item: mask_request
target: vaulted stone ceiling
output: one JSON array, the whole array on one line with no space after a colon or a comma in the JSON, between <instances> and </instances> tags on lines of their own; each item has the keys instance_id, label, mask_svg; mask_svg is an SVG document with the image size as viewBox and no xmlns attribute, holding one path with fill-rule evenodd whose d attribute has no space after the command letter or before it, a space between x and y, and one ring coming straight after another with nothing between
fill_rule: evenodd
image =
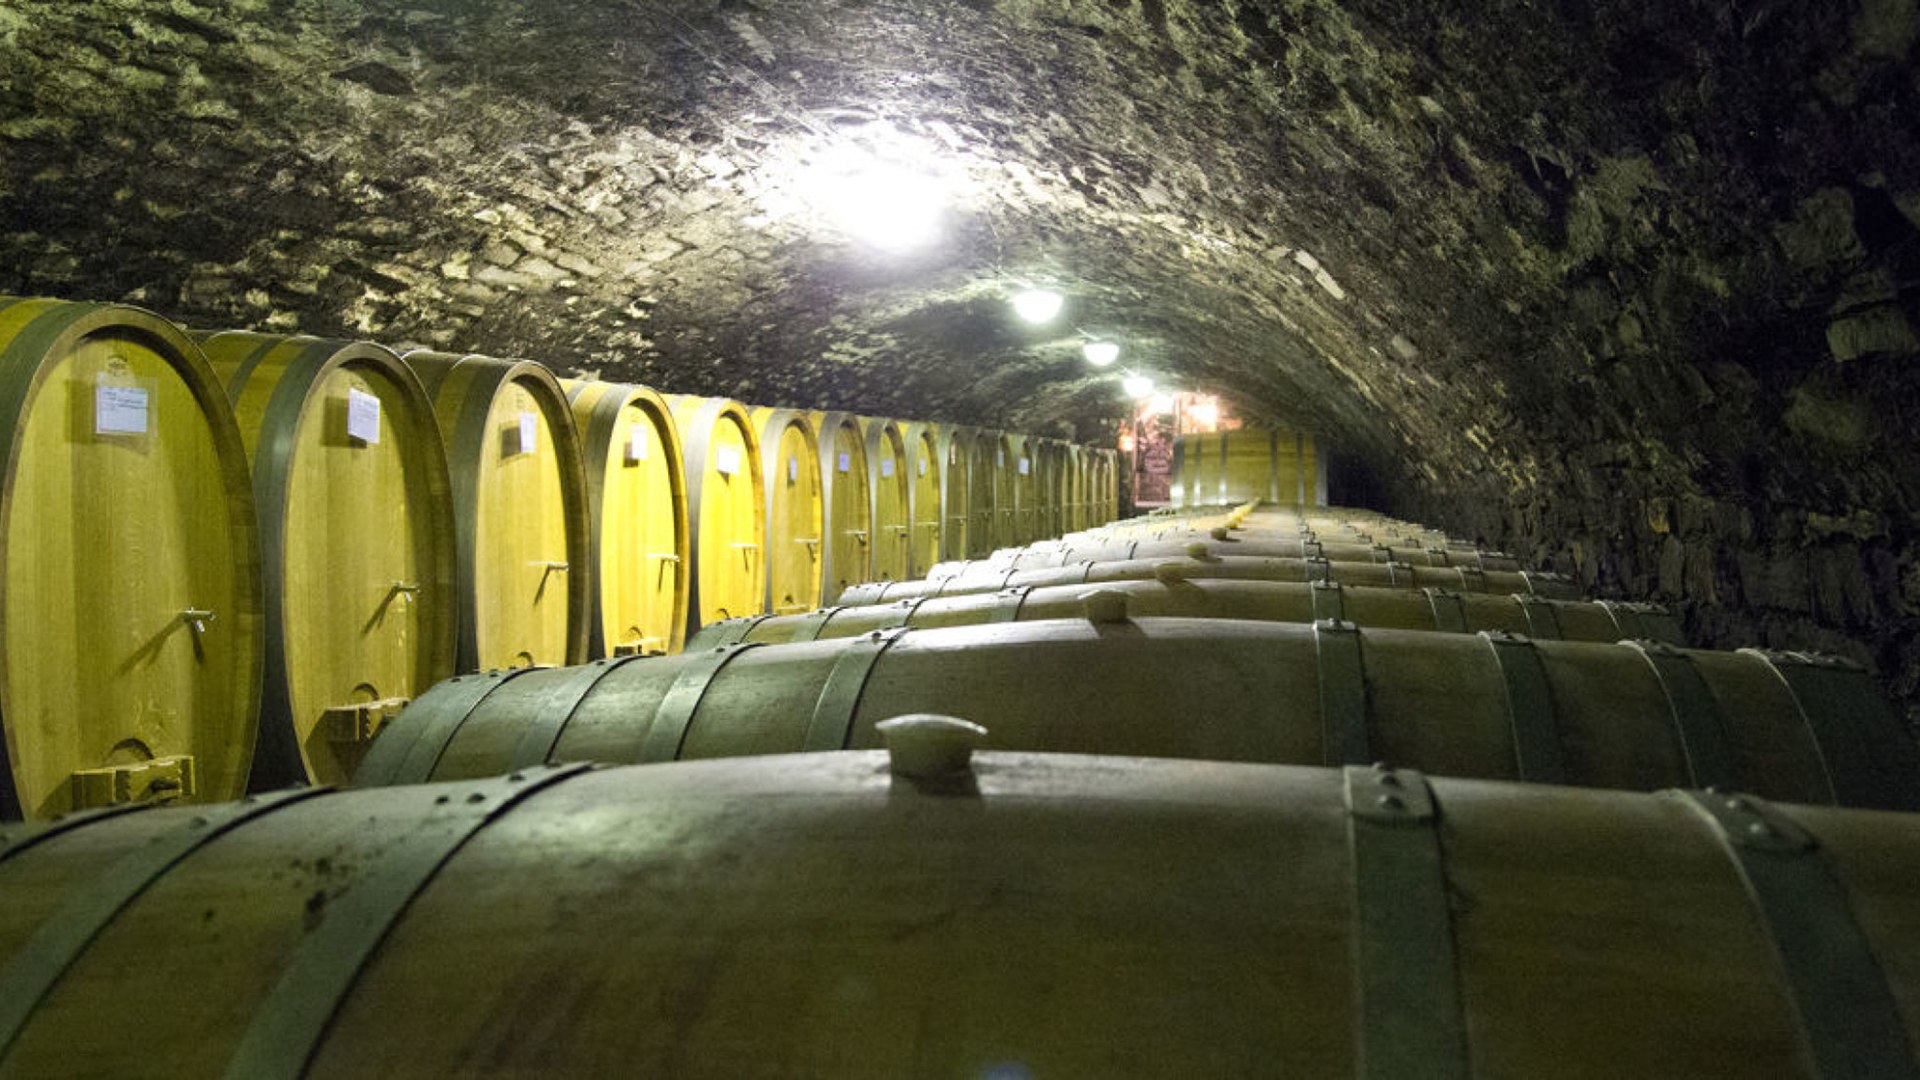
<instances>
[{"instance_id":1,"label":"vaulted stone ceiling","mask_svg":"<svg viewBox=\"0 0 1920 1080\"><path fill-rule=\"evenodd\" d=\"M1365 471L1389 506L1553 564L1604 592L1676 602L1713 641L1827 648L1878 665L1903 695L1920 681L1920 550L1915 543L1920 178L1915 0L1403 3L1398 0L836 0L412 0L4 0L0 14L0 291L135 301L193 325L298 331L516 355L679 390L1106 438L1121 407L1116 381L1079 358L1079 331L1122 340L1129 364L1175 385L1225 393L1247 417L1314 427ZM832 205L861 194L849 156L939 185L947 206L938 243L905 254L879 249L843 232ZM1023 330L1005 301L1028 282L1060 288L1071 306L1053 331Z\"/></svg>"}]
</instances>

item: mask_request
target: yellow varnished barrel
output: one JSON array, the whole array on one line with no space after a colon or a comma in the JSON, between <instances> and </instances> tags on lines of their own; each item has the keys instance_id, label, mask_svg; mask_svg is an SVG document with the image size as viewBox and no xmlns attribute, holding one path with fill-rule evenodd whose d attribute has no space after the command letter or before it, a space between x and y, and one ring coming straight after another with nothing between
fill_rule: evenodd
<instances>
[{"instance_id":1,"label":"yellow varnished barrel","mask_svg":"<svg viewBox=\"0 0 1920 1080\"><path fill-rule=\"evenodd\" d=\"M1043 538L1039 532L1039 491L1035 469L1035 441L1031 436L1012 434L1007 437L1007 459L1004 465L1013 512L1012 545L1024 545Z\"/></svg>"},{"instance_id":2,"label":"yellow varnished barrel","mask_svg":"<svg viewBox=\"0 0 1920 1080\"><path fill-rule=\"evenodd\" d=\"M266 610L265 680L252 786L262 790L309 782L339 785L350 777L376 732L416 695L454 673L458 605L454 515L448 468L431 400L410 369L392 351L365 343L223 331L198 338L230 398L252 462L262 541Z\"/></svg>"},{"instance_id":3,"label":"yellow varnished barrel","mask_svg":"<svg viewBox=\"0 0 1920 1080\"><path fill-rule=\"evenodd\" d=\"M785 409L758 408L751 411L762 449L763 474L765 478L769 552L766 611L775 614L795 614L819 605L822 593L822 546L825 541L824 498L821 481L819 443L813 423L805 412Z\"/></svg>"},{"instance_id":4,"label":"yellow varnished barrel","mask_svg":"<svg viewBox=\"0 0 1920 1080\"><path fill-rule=\"evenodd\" d=\"M1121 514L1120 483L1121 458L1117 450L1105 449L1099 452L1098 486L1096 493L1096 504L1100 523L1117 519Z\"/></svg>"},{"instance_id":5,"label":"yellow varnished barrel","mask_svg":"<svg viewBox=\"0 0 1920 1080\"><path fill-rule=\"evenodd\" d=\"M845 412L810 412L819 441L826 538L823 544L823 602L834 603L845 589L869 581L873 532L871 486L869 482L864 433L857 417Z\"/></svg>"},{"instance_id":6,"label":"yellow varnished barrel","mask_svg":"<svg viewBox=\"0 0 1920 1080\"><path fill-rule=\"evenodd\" d=\"M1001 544L1002 528L998 500L1000 496L1001 475L998 463L1001 459L1000 433L989 430L973 429L973 437L969 455L970 490L968 504L969 525L966 558L985 558Z\"/></svg>"},{"instance_id":7,"label":"yellow varnished barrel","mask_svg":"<svg viewBox=\"0 0 1920 1080\"><path fill-rule=\"evenodd\" d=\"M1313 434L1291 430L1244 430L1181 436L1175 440L1170 484L1176 505L1197 506L1228 504L1255 499L1286 506L1320 506L1326 503L1326 461Z\"/></svg>"},{"instance_id":8,"label":"yellow varnished barrel","mask_svg":"<svg viewBox=\"0 0 1920 1080\"><path fill-rule=\"evenodd\" d=\"M693 567L683 450L669 404L650 388L619 383L571 382L564 384L581 440L592 526L590 560L598 573L587 652L593 657L673 653L681 650L686 630L689 580Z\"/></svg>"},{"instance_id":9,"label":"yellow varnished barrel","mask_svg":"<svg viewBox=\"0 0 1920 1080\"><path fill-rule=\"evenodd\" d=\"M1522 594L1564 600L1581 598L1579 589L1571 579L1557 573L1522 571L1483 571L1467 566L1428 566L1393 563L1343 563L1320 560L1210 555L1205 547L1183 556L1074 564L1025 570L989 564L951 576L892 583L871 583L846 590L836 602L843 606L888 603L928 596L950 596L1017 588L1157 579L1164 581L1215 579L1296 582L1328 581L1350 585L1418 589L1435 588L1469 593Z\"/></svg>"},{"instance_id":10,"label":"yellow varnished barrel","mask_svg":"<svg viewBox=\"0 0 1920 1080\"><path fill-rule=\"evenodd\" d=\"M991 431L987 433L993 481L993 526L988 551L1011 548L1020 542L1019 519L1020 504L1017 466L1020 459L1018 438L1002 431Z\"/></svg>"},{"instance_id":11,"label":"yellow varnished barrel","mask_svg":"<svg viewBox=\"0 0 1920 1080\"><path fill-rule=\"evenodd\" d=\"M912 489L908 472L906 448L899 423L888 419L862 417L860 421L864 434L873 509L872 559L868 581L907 580L912 524L910 517Z\"/></svg>"},{"instance_id":12,"label":"yellow varnished barrel","mask_svg":"<svg viewBox=\"0 0 1920 1080\"><path fill-rule=\"evenodd\" d=\"M1046 524L1042 534L1051 537L1060 535L1069 530L1067 523L1070 513L1070 473L1069 444L1057 439L1049 439L1043 441L1045 462L1044 481L1046 486L1045 505Z\"/></svg>"},{"instance_id":13,"label":"yellow varnished barrel","mask_svg":"<svg viewBox=\"0 0 1920 1080\"><path fill-rule=\"evenodd\" d=\"M450 467L457 530L460 609L457 667L462 671L582 662L586 658L594 591L589 510L580 444L565 392L550 371L536 363L415 350L404 357L433 397Z\"/></svg>"},{"instance_id":14,"label":"yellow varnished barrel","mask_svg":"<svg viewBox=\"0 0 1920 1080\"><path fill-rule=\"evenodd\" d=\"M1482 635L1214 619L1138 618L1091 604L1082 619L872 633L854 638L765 646L742 644L608 670L554 670L450 681L419 699L373 748L355 783L384 784L493 775L546 760L627 763L878 746L877 721L907 713L946 711L987 725L1002 749L1333 765L1387 760L1449 775L1627 789L1720 785L1784 799L1890 809L1920 809L1920 768L1911 739L1866 672L1796 655L1689 651L1649 642L1593 643Z\"/></svg>"},{"instance_id":15,"label":"yellow varnished barrel","mask_svg":"<svg viewBox=\"0 0 1920 1080\"><path fill-rule=\"evenodd\" d=\"M942 451L946 429L945 425L917 422L903 425L902 432L906 448L905 466L910 485L909 516L911 524L907 578L919 577L942 559L943 541L948 516L945 506L946 459Z\"/></svg>"},{"instance_id":16,"label":"yellow varnished barrel","mask_svg":"<svg viewBox=\"0 0 1920 1080\"><path fill-rule=\"evenodd\" d=\"M1077 444L1069 446L1067 453L1067 473L1068 506L1065 521L1065 528L1068 533L1085 530L1091 526L1090 497L1091 483L1090 466L1090 448Z\"/></svg>"},{"instance_id":17,"label":"yellow varnished barrel","mask_svg":"<svg viewBox=\"0 0 1920 1080\"><path fill-rule=\"evenodd\" d=\"M688 643L694 651L745 641L769 644L852 636L899 627L927 628L1080 617L1090 612L1122 612L1135 617L1189 617L1308 623L1329 618L1367 627L1466 633L1486 631L1519 634L1538 639L1610 642L1633 639L1685 644L1678 622L1667 609L1653 605L1555 600L1535 596L1347 585L1332 583L1177 578L1015 588L910 598L891 603L844 606L801 615L753 616L710 625Z\"/></svg>"},{"instance_id":18,"label":"yellow varnished barrel","mask_svg":"<svg viewBox=\"0 0 1920 1080\"><path fill-rule=\"evenodd\" d=\"M259 542L247 454L223 390L199 348L171 323L146 312L121 306L0 298L0 425L10 444L0 509L5 599L0 609L0 819L42 818L90 806L166 797L234 798L244 790L254 749L263 664L264 600Z\"/></svg>"},{"instance_id":19,"label":"yellow varnished barrel","mask_svg":"<svg viewBox=\"0 0 1920 1080\"><path fill-rule=\"evenodd\" d=\"M977 433L973 428L948 424L938 426L937 457L941 463L942 505L940 553L934 564L943 559L964 559L968 557L974 520L973 449ZM933 563L919 569L921 576Z\"/></svg>"},{"instance_id":20,"label":"yellow varnished barrel","mask_svg":"<svg viewBox=\"0 0 1920 1080\"><path fill-rule=\"evenodd\" d=\"M1675 791L1647 794L1433 778L1405 770L1333 769L984 752L916 755L953 725L922 719L896 734L897 750L602 770L536 770L512 779L288 797L267 804L121 815L0 847L0 965L26 969L0 1007L5 1068L22 1075L188 1076L610 1076L1377 1077L1390 1061L1421 1077L1903 1077L1913 1075L1920 817ZM159 994L129 974L158 965L181 985L220 992Z\"/></svg>"},{"instance_id":21,"label":"yellow varnished barrel","mask_svg":"<svg viewBox=\"0 0 1920 1080\"><path fill-rule=\"evenodd\" d=\"M689 493L690 545L695 555L688 609L688 633L712 621L762 611L766 600L767 532L764 477L758 438L746 407L732 400L668 394L682 442Z\"/></svg>"}]
</instances>

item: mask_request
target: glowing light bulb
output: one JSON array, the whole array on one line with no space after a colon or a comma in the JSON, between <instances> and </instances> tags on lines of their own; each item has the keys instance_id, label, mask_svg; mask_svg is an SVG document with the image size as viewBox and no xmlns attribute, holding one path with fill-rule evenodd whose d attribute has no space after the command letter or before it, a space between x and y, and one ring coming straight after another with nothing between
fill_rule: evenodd
<instances>
[{"instance_id":1,"label":"glowing light bulb","mask_svg":"<svg viewBox=\"0 0 1920 1080\"><path fill-rule=\"evenodd\" d=\"M950 194L945 183L936 175L899 165L854 146L838 146L820 152L806 167L799 181L802 196L843 233L867 245L887 252L902 253L929 246L940 238Z\"/></svg>"},{"instance_id":2,"label":"glowing light bulb","mask_svg":"<svg viewBox=\"0 0 1920 1080\"><path fill-rule=\"evenodd\" d=\"M1097 367L1105 367L1114 363L1119 357L1121 350L1118 344L1106 341L1088 341L1083 347L1083 353L1088 362Z\"/></svg>"},{"instance_id":3,"label":"glowing light bulb","mask_svg":"<svg viewBox=\"0 0 1920 1080\"><path fill-rule=\"evenodd\" d=\"M1016 295L1012 301L1016 314L1024 321L1034 324L1042 324L1050 322L1058 316L1064 305L1064 296L1049 290L1028 290Z\"/></svg>"},{"instance_id":4,"label":"glowing light bulb","mask_svg":"<svg viewBox=\"0 0 1920 1080\"><path fill-rule=\"evenodd\" d=\"M1123 379L1122 387L1125 393L1130 397L1137 400L1147 398L1153 395L1155 387L1154 381L1149 377L1138 375L1129 375Z\"/></svg>"}]
</instances>

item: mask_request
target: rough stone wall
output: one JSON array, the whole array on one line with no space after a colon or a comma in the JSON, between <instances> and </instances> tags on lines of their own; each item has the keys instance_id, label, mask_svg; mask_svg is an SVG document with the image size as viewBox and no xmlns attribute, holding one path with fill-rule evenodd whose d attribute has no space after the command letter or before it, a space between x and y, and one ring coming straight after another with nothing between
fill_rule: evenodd
<instances>
[{"instance_id":1,"label":"rough stone wall","mask_svg":"<svg viewBox=\"0 0 1920 1080\"><path fill-rule=\"evenodd\" d=\"M647 0L7 0L0 4L0 291L133 300L193 324L351 335L518 355L674 389L1096 435L1115 412L1112 383L1088 376L1072 337L1021 330L1004 315L1010 282L1045 279L1073 296L1072 326L1121 336L1146 365L1186 385L1227 392L1249 416L1316 426L1377 474L1393 508L1550 562L1605 592L1669 600L1712 642L1824 648L1875 664L1908 701L1920 700L1920 538L1915 518L1920 186L1915 0L1403 3L1392 0L851 0L835 3ZM810 154L883 121L951 169L958 193L946 243L918 256L884 259L823 232L787 183Z\"/></svg>"}]
</instances>

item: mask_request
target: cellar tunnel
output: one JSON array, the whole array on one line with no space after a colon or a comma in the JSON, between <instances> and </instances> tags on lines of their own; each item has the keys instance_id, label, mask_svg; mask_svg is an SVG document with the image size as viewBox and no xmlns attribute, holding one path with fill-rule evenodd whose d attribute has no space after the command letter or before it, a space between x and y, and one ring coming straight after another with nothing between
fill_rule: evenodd
<instances>
[{"instance_id":1,"label":"cellar tunnel","mask_svg":"<svg viewBox=\"0 0 1920 1080\"><path fill-rule=\"evenodd\" d=\"M1920 153L1915 0L1804 4L1629 0L1410 5L1376 0L944 0L859 2L423 0L8 0L0 20L0 293L133 302L195 327L309 333L539 359L558 370L766 402L975 423L1112 445L1124 411L1120 369L1221 398L1246 422L1308 428L1338 454L1356 501L1482 540L1609 595L1671 604L1703 644L1821 650L1872 665L1910 710L1920 699L1920 463L1911 426L1920 416ZM1021 324L1007 300L1028 287L1057 291L1067 310L1044 329ZM1080 346L1093 338L1122 344L1120 368L1090 368Z\"/></svg>"}]
</instances>

